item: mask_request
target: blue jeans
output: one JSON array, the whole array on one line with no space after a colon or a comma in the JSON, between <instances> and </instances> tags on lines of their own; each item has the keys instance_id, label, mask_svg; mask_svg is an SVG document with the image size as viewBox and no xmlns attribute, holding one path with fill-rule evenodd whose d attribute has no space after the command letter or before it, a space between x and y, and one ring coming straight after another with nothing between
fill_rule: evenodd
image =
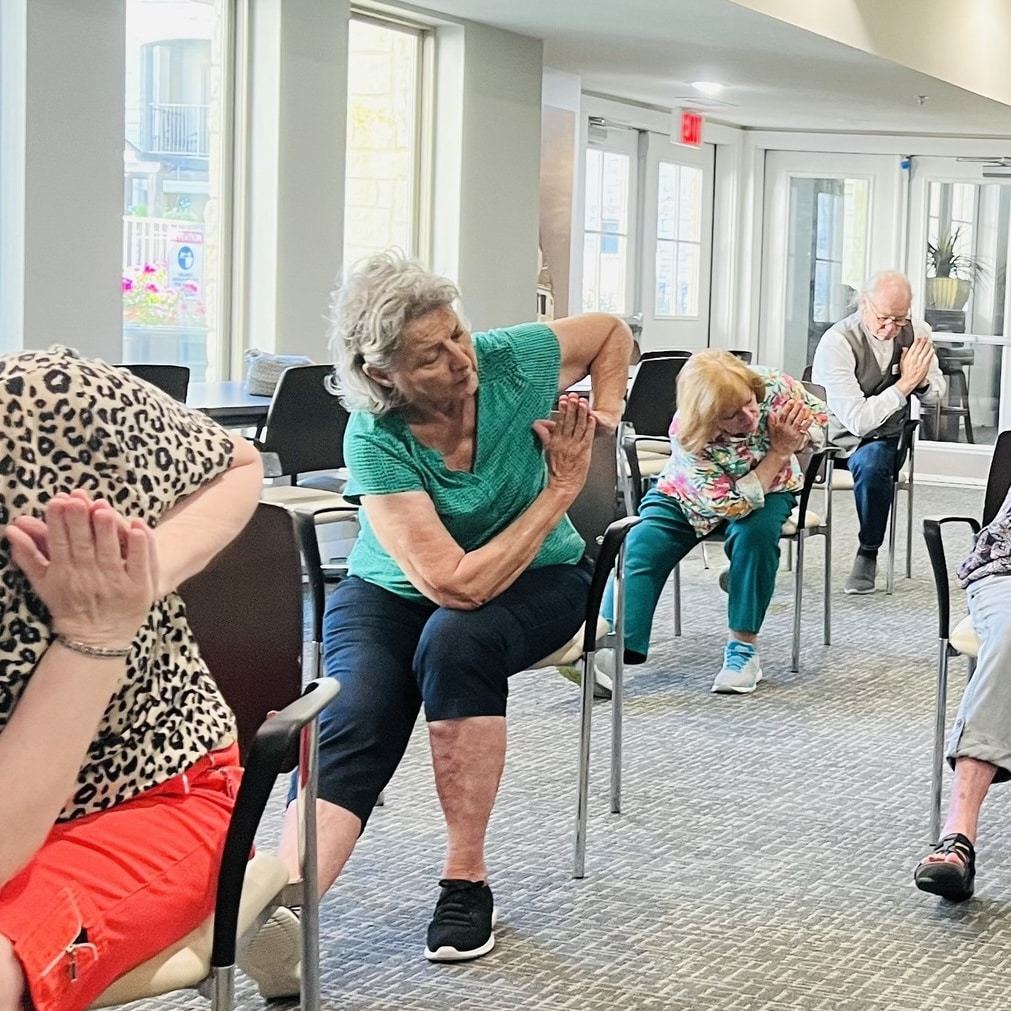
<instances>
[{"instance_id":1,"label":"blue jeans","mask_svg":"<svg viewBox=\"0 0 1011 1011\"><path fill-rule=\"evenodd\" d=\"M392 777L404 753L423 702L427 721L506 714L509 676L540 661L565 644L584 622L590 579L589 567L582 565L558 565L526 570L510 587L482 607L468 611L439 607L430 601L412 601L352 575L340 583L329 598L324 623L323 642L325 673L340 680L341 692L321 716L319 797L354 813L365 825L378 797Z\"/></svg>"},{"instance_id":2,"label":"blue jeans","mask_svg":"<svg viewBox=\"0 0 1011 1011\"><path fill-rule=\"evenodd\" d=\"M876 550L883 544L893 497L893 477L898 439L867 439L845 461L853 477L855 502L859 523L859 543L861 547Z\"/></svg>"}]
</instances>

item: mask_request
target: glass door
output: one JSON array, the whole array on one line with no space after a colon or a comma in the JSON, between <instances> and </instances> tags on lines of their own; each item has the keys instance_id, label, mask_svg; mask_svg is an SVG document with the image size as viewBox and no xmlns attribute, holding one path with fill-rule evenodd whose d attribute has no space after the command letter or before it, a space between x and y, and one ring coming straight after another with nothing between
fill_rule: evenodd
<instances>
[{"instance_id":1,"label":"glass door","mask_svg":"<svg viewBox=\"0 0 1011 1011\"><path fill-rule=\"evenodd\" d=\"M671 143L666 137L650 132L644 168L641 260L643 267L640 286L643 321L642 350L670 348L697 350L708 346L709 337L715 147L709 143L696 150Z\"/></svg>"},{"instance_id":2,"label":"glass door","mask_svg":"<svg viewBox=\"0 0 1011 1011\"><path fill-rule=\"evenodd\" d=\"M932 326L939 365L948 385L945 397L934 418L924 417L919 438L947 445L936 447L938 451L960 444L964 452L984 454L987 459L997 434L1011 423L1011 392L1007 390L1011 349L1007 321L1009 247L1011 243L1011 186L982 180L979 164L958 162L955 158L919 157L911 159L910 230L907 271L914 288L914 313Z\"/></svg>"},{"instance_id":3,"label":"glass door","mask_svg":"<svg viewBox=\"0 0 1011 1011\"><path fill-rule=\"evenodd\" d=\"M813 358L819 339L830 326L853 311L860 286L871 273L898 266L900 249L902 174L897 157L882 155L850 155L771 151L767 153L764 228L762 302L759 360L800 377Z\"/></svg>"}]
</instances>

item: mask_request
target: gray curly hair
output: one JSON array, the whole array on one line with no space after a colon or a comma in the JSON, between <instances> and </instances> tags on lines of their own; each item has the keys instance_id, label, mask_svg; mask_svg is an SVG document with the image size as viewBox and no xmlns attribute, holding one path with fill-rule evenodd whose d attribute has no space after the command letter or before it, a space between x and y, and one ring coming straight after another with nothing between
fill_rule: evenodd
<instances>
[{"instance_id":1,"label":"gray curly hair","mask_svg":"<svg viewBox=\"0 0 1011 1011\"><path fill-rule=\"evenodd\" d=\"M329 347L335 363L336 390L347 410L363 410L376 415L383 415L401 406L404 400L396 390L381 385L365 374L365 364L385 370L395 367L395 360L402 349L402 335L406 324L434 310L451 305L460 298L454 282L425 270L419 263L391 250L370 257L353 265L331 297L329 313Z\"/></svg>"}]
</instances>

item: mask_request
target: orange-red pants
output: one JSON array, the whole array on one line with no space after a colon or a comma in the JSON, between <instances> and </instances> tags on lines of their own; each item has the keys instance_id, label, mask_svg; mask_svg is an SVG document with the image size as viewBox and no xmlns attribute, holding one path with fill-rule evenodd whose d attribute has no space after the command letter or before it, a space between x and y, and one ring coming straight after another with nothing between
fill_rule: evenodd
<instances>
[{"instance_id":1,"label":"orange-red pants","mask_svg":"<svg viewBox=\"0 0 1011 1011\"><path fill-rule=\"evenodd\" d=\"M30 863L0 889L0 934L12 943L36 1011L79 1011L89 1006L113 981L190 932L213 911L217 872L224 839L241 775L236 744L206 755L184 773L106 811L56 824Z\"/></svg>"}]
</instances>

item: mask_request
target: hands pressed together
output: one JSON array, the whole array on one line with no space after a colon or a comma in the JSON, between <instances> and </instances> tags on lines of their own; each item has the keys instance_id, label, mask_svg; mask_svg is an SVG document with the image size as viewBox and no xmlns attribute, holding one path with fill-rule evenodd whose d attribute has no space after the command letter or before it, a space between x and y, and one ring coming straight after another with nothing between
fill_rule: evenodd
<instances>
[{"instance_id":1,"label":"hands pressed together","mask_svg":"<svg viewBox=\"0 0 1011 1011\"><path fill-rule=\"evenodd\" d=\"M24 573L36 594L49 610L53 633L98 649L123 649L131 644L157 596L157 561L153 531L139 519L127 520L105 500L92 500L84 490L57 495L47 504L43 520L28 516L16 517L4 530L10 543L12 560Z\"/></svg>"},{"instance_id":2,"label":"hands pressed together","mask_svg":"<svg viewBox=\"0 0 1011 1011\"><path fill-rule=\"evenodd\" d=\"M796 399L790 399L785 403L773 409L769 417L769 425L770 443L772 451L783 456L788 457L804 449L809 440L809 429L814 419L813 413L805 403Z\"/></svg>"},{"instance_id":3,"label":"hands pressed together","mask_svg":"<svg viewBox=\"0 0 1011 1011\"><path fill-rule=\"evenodd\" d=\"M927 336L917 336L909 347L903 350L900 359L900 387L907 396L925 383L932 363L934 352L932 341Z\"/></svg>"},{"instance_id":4,"label":"hands pressed together","mask_svg":"<svg viewBox=\"0 0 1011 1011\"><path fill-rule=\"evenodd\" d=\"M588 472L594 436L598 423L586 399L574 394L564 394L559 397L557 411L552 412L552 418L535 421L533 427L544 447L548 473L549 484L574 499L582 488Z\"/></svg>"}]
</instances>

